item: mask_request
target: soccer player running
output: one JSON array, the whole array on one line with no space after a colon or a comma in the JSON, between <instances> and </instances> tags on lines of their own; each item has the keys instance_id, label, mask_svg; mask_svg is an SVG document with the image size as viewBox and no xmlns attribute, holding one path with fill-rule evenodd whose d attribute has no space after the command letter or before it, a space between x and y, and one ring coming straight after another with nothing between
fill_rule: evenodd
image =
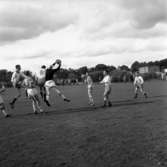
<instances>
[{"instance_id":1,"label":"soccer player running","mask_svg":"<svg viewBox=\"0 0 167 167\"><path fill-rule=\"evenodd\" d=\"M9 117L10 116L6 111L6 110L3 98L2 99L1 93L5 92L5 90L6 90L4 86L0 89L0 109L3 114L5 117Z\"/></svg>"},{"instance_id":2,"label":"soccer player running","mask_svg":"<svg viewBox=\"0 0 167 167\"><path fill-rule=\"evenodd\" d=\"M89 104L92 106L96 105L94 104L93 95L92 96L93 92L93 81L91 77L88 72L86 72L85 77L85 81L87 85L88 91Z\"/></svg>"},{"instance_id":3,"label":"soccer player running","mask_svg":"<svg viewBox=\"0 0 167 167\"><path fill-rule=\"evenodd\" d=\"M134 85L135 90L134 91L135 95L134 96L135 100L138 96L138 91L140 91L146 99L148 97L146 92L144 90L144 81L142 76L140 76L138 70L136 73L135 71Z\"/></svg>"},{"instance_id":4,"label":"soccer player running","mask_svg":"<svg viewBox=\"0 0 167 167\"><path fill-rule=\"evenodd\" d=\"M45 101L46 99L45 100L46 95L46 91L44 85L45 85L46 71L46 67L44 64L43 67L42 65L38 76L37 77L37 83L40 89L40 94L43 100Z\"/></svg>"},{"instance_id":5,"label":"soccer player running","mask_svg":"<svg viewBox=\"0 0 167 167\"><path fill-rule=\"evenodd\" d=\"M43 109L41 107L39 98L38 94L38 90L37 89L34 81L31 76L29 72L28 73L27 71L26 76L28 76L28 77L24 79L23 84L23 85L26 89L28 97L28 98L32 100L32 102L33 110L34 114L38 114L38 112L43 112Z\"/></svg>"},{"instance_id":6,"label":"soccer player running","mask_svg":"<svg viewBox=\"0 0 167 167\"><path fill-rule=\"evenodd\" d=\"M111 77L106 69L105 71L103 71L104 78L103 79L103 80L99 83L104 84L105 87L104 92L104 96L103 94L104 98L104 103L103 107L106 107L108 103L109 108L110 106L111 108L112 104L110 100L110 97L109 97L111 93Z\"/></svg>"},{"instance_id":7,"label":"soccer player running","mask_svg":"<svg viewBox=\"0 0 167 167\"><path fill-rule=\"evenodd\" d=\"M57 59L55 63L53 63L50 67L46 69L46 74L45 81L46 79L45 85L46 95L46 99L45 101L48 106L50 106L49 100L50 96L50 91L53 90L64 100L64 101L69 102L71 101L65 97L61 92L60 89L59 91L54 80L54 74L58 71L60 70L61 64L61 60Z\"/></svg>"},{"instance_id":8,"label":"soccer player running","mask_svg":"<svg viewBox=\"0 0 167 167\"><path fill-rule=\"evenodd\" d=\"M27 76L22 72L21 71L21 67L20 65L16 65L15 67L16 69L15 71L12 75L11 81L13 85L13 87L17 89L17 93L16 95L10 103L11 108L13 109L15 106L15 102L21 97L21 93L22 83L25 78L27 78Z\"/></svg>"}]
</instances>

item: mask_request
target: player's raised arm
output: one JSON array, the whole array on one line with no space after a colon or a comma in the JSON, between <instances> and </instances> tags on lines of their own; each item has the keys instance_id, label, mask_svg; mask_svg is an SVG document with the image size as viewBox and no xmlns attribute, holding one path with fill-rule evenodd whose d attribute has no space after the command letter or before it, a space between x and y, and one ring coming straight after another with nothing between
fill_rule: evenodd
<instances>
[{"instance_id":1,"label":"player's raised arm","mask_svg":"<svg viewBox=\"0 0 167 167\"><path fill-rule=\"evenodd\" d=\"M105 83L105 79L104 77L102 81L100 81L100 85L101 84Z\"/></svg>"},{"instance_id":2,"label":"player's raised arm","mask_svg":"<svg viewBox=\"0 0 167 167\"><path fill-rule=\"evenodd\" d=\"M12 84L13 83L16 77L16 72L13 72L11 79Z\"/></svg>"},{"instance_id":3,"label":"player's raised arm","mask_svg":"<svg viewBox=\"0 0 167 167\"><path fill-rule=\"evenodd\" d=\"M20 74L22 78L26 79L30 78L22 72Z\"/></svg>"},{"instance_id":4,"label":"player's raised arm","mask_svg":"<svg viewBox=\"0 0 167 167\"><path fill-rule=\"evenodd\" d=\"M137 83L137 77L135 77L133 84L136 85Z\"/></svg>"},{"instance_id":5,"label":"player's raised arm","mask_svg":"<svg viewBox=\"0 0 167 167\"><path fill-rule=\"evenodd\" d=\"M54 70L54 72L58 71L61 67L61 63L62 64L60 59L58 59L50 66L51 67L49 68Z\"/></svg>"}]
</instances>

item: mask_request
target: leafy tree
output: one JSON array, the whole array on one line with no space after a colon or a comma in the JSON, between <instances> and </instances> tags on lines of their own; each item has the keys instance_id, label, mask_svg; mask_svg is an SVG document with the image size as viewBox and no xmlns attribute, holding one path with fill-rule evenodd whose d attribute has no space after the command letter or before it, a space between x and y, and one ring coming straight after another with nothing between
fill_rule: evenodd
<instances>
[{"instance_id":1,"label":"leafy tree","mask_svg":"<svg viewBox=\"0 0 167 167\"><path fill-rule=\"evenodd\" d=\"M7 80L7 70L3 69L1 70L0 71L0 81L2 82L6 82Z\"/></svg>"},{"instance_id":2,"label":"leafy tree","mask_svg":"<svg viewBox=\"0 0 167 167\"><path fill-rule=\"evenodd\" d=\"M106 70L109 68L104 64L99 64L95 66L95 70L99 71Z\"/></svg>"},{"instance_id":3,"label":"leafy tree","mask_svg":"<svg viewBox=\"0 0 167 167\"><path fill-rule=\"evenodd\" d=\"M121 65L123 66L119 66L119 67L121 70L130 71L129 67L125 65Z\"/></svg>"},{"instance_id":4,"label":"leafy tree","mask_svg":"<svg viewBox=\"0 0 167 167\"><path fill-rule=\"evenodd\" d=\"M139 67L140 67L140 63L137 61L135 61L131 66L132 73L133 72L138 71Z\"/></svg>"},{"instance_id":5,"label":"leafy tree","mask_svg":"<svg viewBox=\"0 0 167 167\"><path fill-rule=\"evenodd\" d=\"M88 70L87 66L84 66L80 68L76 71L80 74L78 75L85 74Z\"/></svg>"},{"instance_id":6,"label":"leafy tree","mask_svg":"<svg viewBox=\"0 0 167 167\"><path fill-rule=\"evenodd\" d=\"M117 70L116 69L116 67L114 66L108 66L108 70L111 71Z\"/></svg>"}]
</instances>

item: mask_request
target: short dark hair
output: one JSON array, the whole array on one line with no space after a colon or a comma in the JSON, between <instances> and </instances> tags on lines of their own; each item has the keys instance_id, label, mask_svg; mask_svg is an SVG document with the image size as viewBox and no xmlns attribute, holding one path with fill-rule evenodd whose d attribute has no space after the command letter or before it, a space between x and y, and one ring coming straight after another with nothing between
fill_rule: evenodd
<instances>
[{"instance_id":1,"label":"short dark hair","mask_svg":"<svg viewBox=\"0 0 167 167\"><path fill-rule=\"evenodd\" d=\"M15 67L16 69L21 68L21 67L18 63Z\"/></svg>"},{"instance_id":2,"label":"short dark hair","mask_svg":"<svg viewBox=\"0 0 167 167\"><path fill-rule=\"evenodd\" d=\"M25 71L24 74L28 76L31 76L31 72L29 71Z\"/></svg>"},{"instance_id":3,"label":"short dark hair","mask_svg":"<svg viewBox=\"0 0 167 167\"><path fill-rule=\"evenodd\" d=\"M45 69L47 67L44 65L42 65L41 68Z\"/></svg>"},{"instance_id":4,"label":"short dark hair","mask_svg":"<svg viewBox=\"0 0 167 167\"><path fill-rule=\"evenodd\" d=\"M103 70L108 74L109 74L109 70L107 69Z\"/></svg>"}]
</instances>

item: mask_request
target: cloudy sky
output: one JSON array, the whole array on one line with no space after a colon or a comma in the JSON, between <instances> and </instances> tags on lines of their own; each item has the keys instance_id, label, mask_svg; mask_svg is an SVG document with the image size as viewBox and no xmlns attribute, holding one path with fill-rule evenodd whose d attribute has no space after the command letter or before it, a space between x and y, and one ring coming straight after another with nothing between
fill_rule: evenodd
<instances>
[{"instance_id":1,"label":"cloudy sky","mask_svg":"<svg viewBox=\"0 0 167 167\"><path fill-rule=\"evenodd\" d=\"M67 68L70 67L75 68L86 65L90 67L99 63L103 63L116 66L124 64L129 65L136 60L141 61L159 60L167 57L167 0L0 0L0 68L14 69L15 64L21 64L24 69L28 69L36 71L43 64L49 65L57 58L63 59L63 67Z\"/></svg>"}]
</instances>

